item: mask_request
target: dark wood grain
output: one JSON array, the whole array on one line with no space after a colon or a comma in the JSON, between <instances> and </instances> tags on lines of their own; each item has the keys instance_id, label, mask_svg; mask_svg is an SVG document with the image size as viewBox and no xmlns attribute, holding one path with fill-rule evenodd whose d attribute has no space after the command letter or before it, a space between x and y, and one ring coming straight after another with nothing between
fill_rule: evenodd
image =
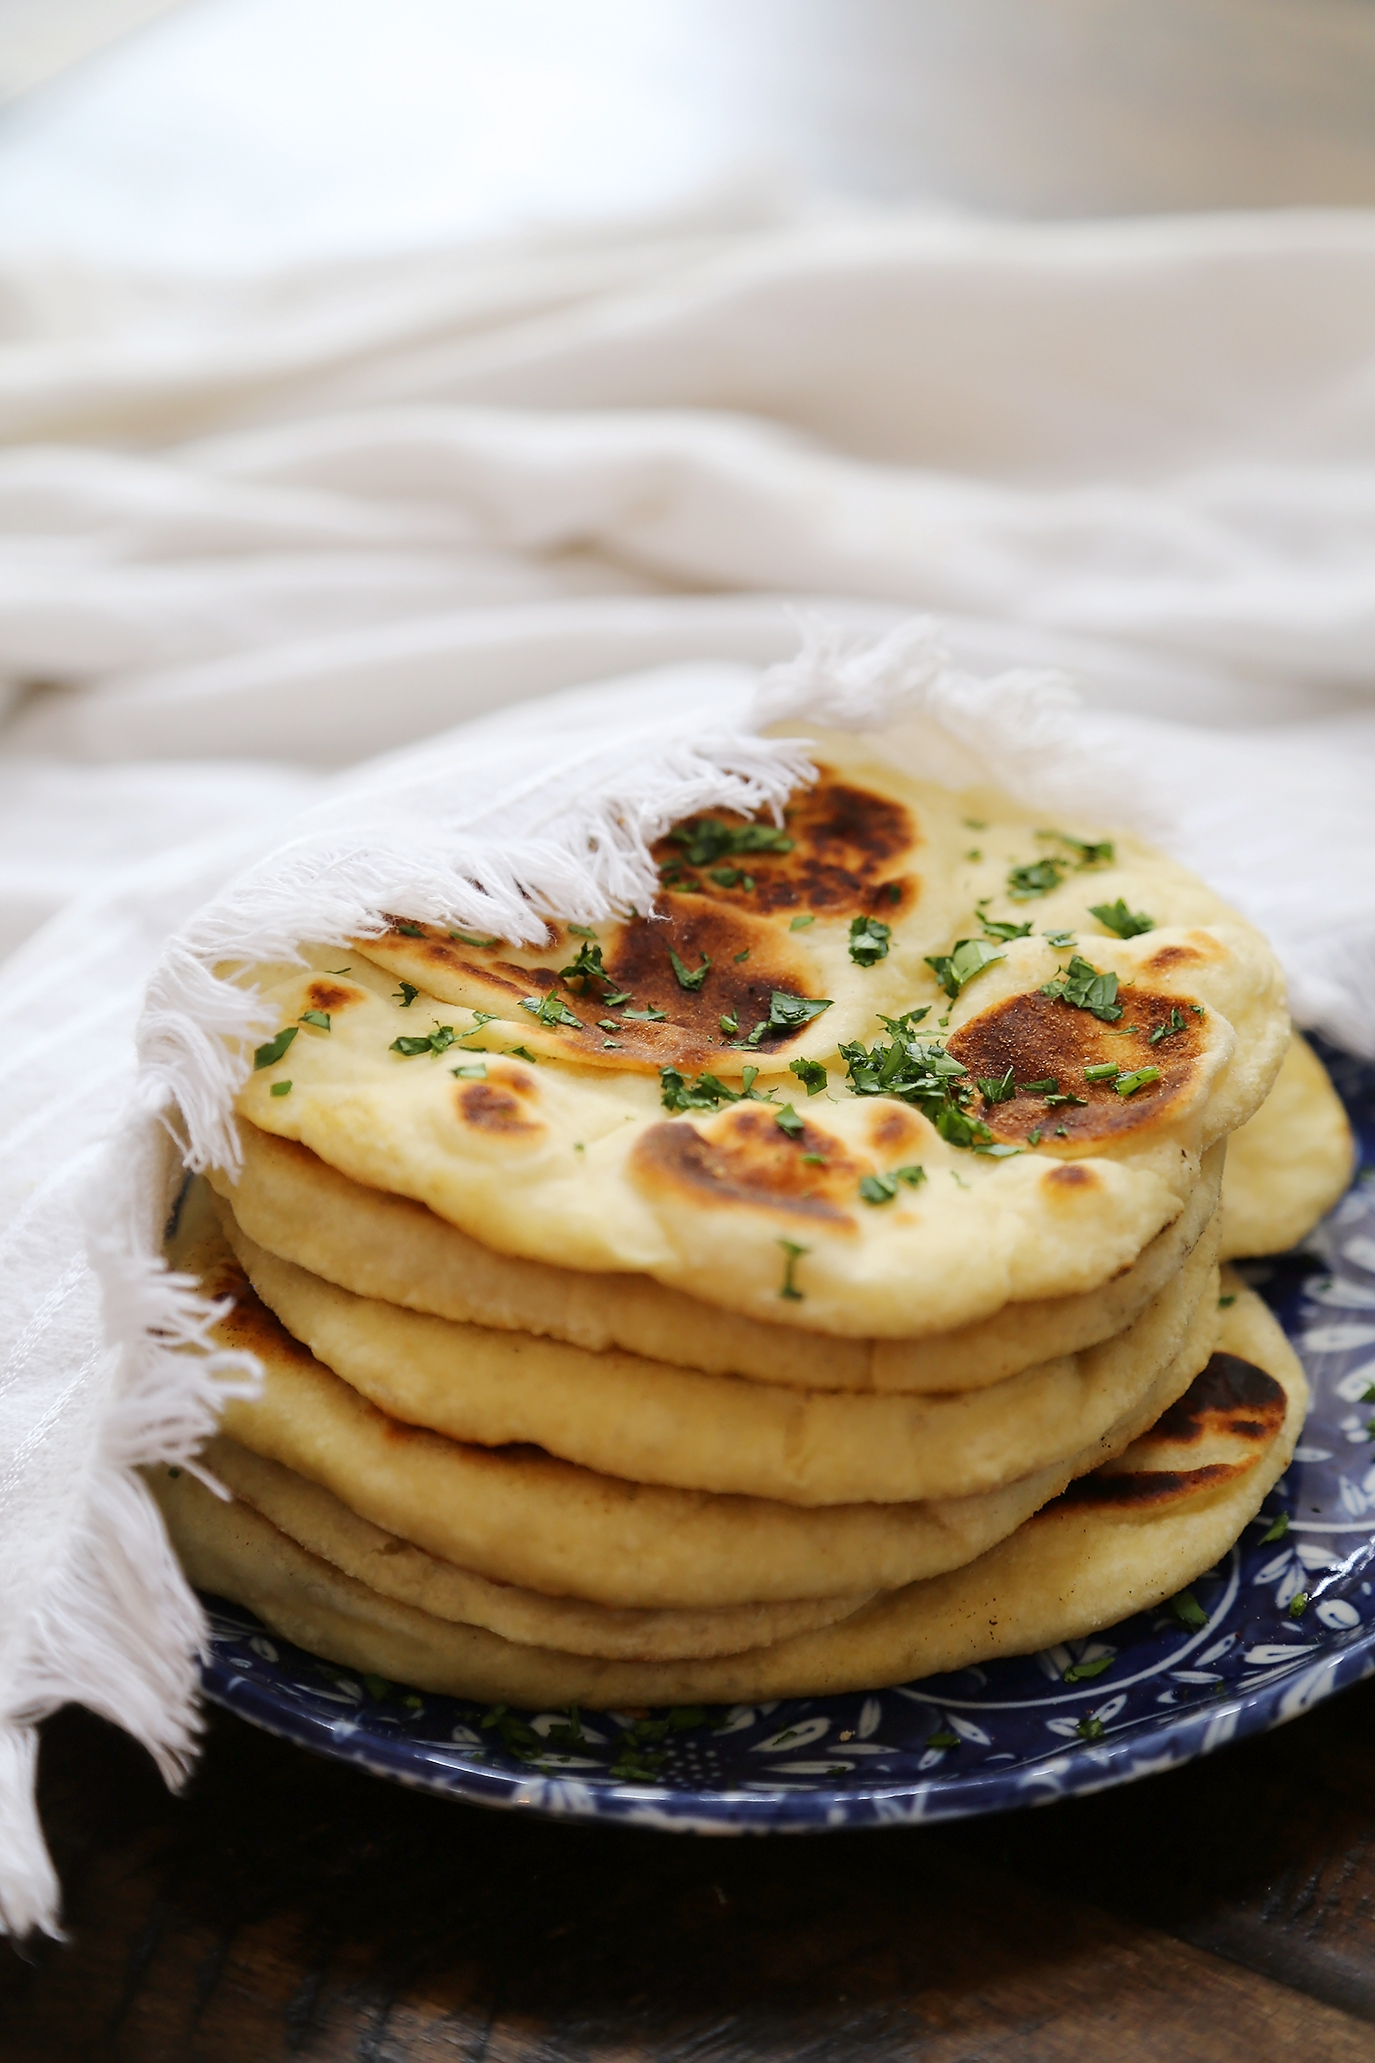
<instances>
[{"instance_id":1,"label":"dark wood grain","mask_svg":"<svg viewBox=\"0 0 1375 2063\"><path fill-rule=\"evenodd\" d=\"M920 2063L1082 2063L1086 2055L1126 2063L1375 2063L1375 1685L1273 1735L1164 1778L1046 1810L948 1827L802 1839L719 1841L567 1826L455 1807L313 1759L220 1713L210 1716L206 1755L188 1796L170 1800L139 1750L85 1713L67 1712L48 1725L42 1765L43 1805L67 1888L70 1944L0 1954L0 2057L20 2063L109 2056L144 2063L271 2063L275 2058L484 2059L484 2063L706 2063L706 2059L920 2059Z\"/></svg>"}]
</instances>

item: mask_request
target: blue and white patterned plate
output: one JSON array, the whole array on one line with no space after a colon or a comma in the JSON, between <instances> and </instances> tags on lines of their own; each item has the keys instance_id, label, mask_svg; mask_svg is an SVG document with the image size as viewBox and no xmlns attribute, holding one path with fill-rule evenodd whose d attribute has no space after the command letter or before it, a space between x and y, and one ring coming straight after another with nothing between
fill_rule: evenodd
<instances>
[{"instance_id":1,"label":"blue and white patterned plate","mask_svg":"<svg viewBox=\"0 0 1375 2063\"><path fill-rule=\"evenodd\" d=\"M1303 1355L1315 1403L1293 1465L1242 1542L1192 1588L1206 1623L1187 1627L1165 1610L1142 1615L1089 1640L883 1691L708 1711L623 1715L514 1714L408 1690L328 1665L269 1634L242 1608L210 1599L213 1639L203 1678L209 1696L271 1732L395 1780L490 1805L704 1832L803 1831L961 1816L1083 1793L1166 1769L1289 1719L1375 1669L1375 1450L1367 1395L1375 1383L1375 1068L1325 1052L1362 1141L1363 1175L1302 1256L1247 1267ZM1283 1513L1289 1530L1266 1539Z\"/></svg>"}]
</instances>

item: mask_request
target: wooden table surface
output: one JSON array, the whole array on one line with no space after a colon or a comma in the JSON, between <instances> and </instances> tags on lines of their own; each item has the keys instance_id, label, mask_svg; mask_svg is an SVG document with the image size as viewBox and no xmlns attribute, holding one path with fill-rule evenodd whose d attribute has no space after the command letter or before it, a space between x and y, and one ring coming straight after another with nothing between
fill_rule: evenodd
<instances>
[{"instance_id":1,"label":"wooden table surface","mask_svg":"<svg viewBox=\"0 0 1375 2063\"><path fill-rule=\"evenodd\" d=\"M85 1712L64 1711L45 1730L43 1808L67 1891L70 1943L0 1953L0 2057L9 2063L65 2063L105 2056L147 2063L271 2063L278 2058L535 2063L778 2059L1008 2063L1350 2063L1375 2057L1375 1683L1269 1736L1162 1777L1067 1804L945 1827L738 1841L579 1827L456 1806L317 1760L218 1711L210 1714L205 1757L186 1797L171 1800L140 1750Z\"/></svg>"}]
</instances>

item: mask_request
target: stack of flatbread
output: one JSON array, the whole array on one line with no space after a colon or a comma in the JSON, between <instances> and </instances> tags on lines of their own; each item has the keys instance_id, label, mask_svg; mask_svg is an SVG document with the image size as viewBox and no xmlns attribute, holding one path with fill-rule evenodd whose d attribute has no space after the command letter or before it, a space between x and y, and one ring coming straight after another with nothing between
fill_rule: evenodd
<instances>
[{"instance_id":1,"label":"stack of flatbread","mask_svg":"<svg viewBox=\"0 0 1375 2063\"><path fill-rule=\"evenodd\" d=\"M206 1462L233 1496L220 1501L189 1472L157 1471L156 1489L190 1575L320 1656L431 1690L534 1706L751 1700L888 1684L1087 1634L1170 1597L1220 1558L1289 1462L1307 1403L1302 1371L1265 1308L1219 1259L1286 1248L1316 1221L1349 1179L1351 1138L1320 1063L1289 1028L1279 967L1263 939L1186 870L1135 842L1078 822L1050 827L993 793L949 794L837 737L778 824L704 812L661 839L656 907L528 947L395 913L383 935L241 972L280 1012L237 1103L243 1165L191 1185L172 1241L173 1258L233 1304L218 1337L257 1352L267 1373L260 1399L230 1404Z\"/></svg>"}]
</instances>

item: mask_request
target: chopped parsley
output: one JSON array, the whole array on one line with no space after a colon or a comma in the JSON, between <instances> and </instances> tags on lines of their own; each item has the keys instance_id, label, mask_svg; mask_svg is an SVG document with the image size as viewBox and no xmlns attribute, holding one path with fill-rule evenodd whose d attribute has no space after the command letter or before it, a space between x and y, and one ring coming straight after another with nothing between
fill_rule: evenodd
<instances>
[{"instance_id":1,"label":"chopped parsley","mask_svg":"<svg viewBox=\"0 0 1375 2063\"><path fill-rule=\"evenodd\" d=\"M608 974L603 963L603 950L600 944L593 942L583 942L571 963L559 970L559 978L570 986L578 984L584 996L590 992L589 985L595 981L603 990L603 1000L607 1001L612 992L619 999L629 1000L629 992L618 992L616 980Z\"/></svg>"},{"instance_id":2,"label":"chopped parsley","mask_svg":"<svg viewBox=\"0 0 1375 2063\"><path fill-rule=\"evenodd\" d=\"M475 1008L472 1012L474 1021L469 1030L461 1035L465 1038L474 1034L488 1023L498 1021L497 1013L489 1013Z\"/></svg>"},{"instance_id":3,"label":"chopped parsley","mask_svg":"<svg viewBox=\"0 0 1375 2063\"><path fill-rule=\"evenodd\" d=\"M1261 1537L1259 1544L1264 1545L1271 1544L1286 1537L1289 1530L1289 1516L1287 1512L1282 1512L1273 1522Z\"/></svg>"},{"instance_id":4,"label":"chopped parsley","mask_svg":"<svg viewBox=\"0 0 1375 2063\"><path fill-rule=\"evenodd\" d=\"M623 1019L630 1021L661 1022L666 1020L667 1012L651 1004L643 1009L626 1009L623 1013Z\"/></svg>"},{"instance_id":5,"label":"chopped parsley","mask_svg":"<svg viewBox=\"0 0 1375 2063\"><path fill-rule=\"evenodd\" d=\"M1000 1158L1020 1148L995 1146L990 1129L966 1109L975 1089L963 1066L934 1041L896 1036L886 1045L881 1041L866 1049L860 1041L841 1045L839 1051L846 1064L851 1090L857 1095L890 1095L921 1109L944 1140L958 1147L979 1149Z\"/></svg>"},{"instance_id":6,"label":"chopped parsley","mask_svg":"<svg viewBox=\"0 0 1375 2063\"><path fill-rule=\"evenodd\" d=\"M1084 1082L1095 1083L1116 1079L1120 1071L1115 1063L1102 1063L1086 1067L1083 1071Z\"/></svg>"},{"instance_id":7,"label":"chopped parsley","mask_svg":"<svg viewBox=\"0 0 1375 2063\"><path fill-rule=\"evenodd\" d=\"M924 1745L927 1750L958 1748L960 1744L959 1736L950 1730L940 1730L927 1737Z\"/></svg>"},{"instance_id":8,"label":"chopped parsley","mask_svg":"<svg viewBox=\"0 0 1375 2063\"><path fill-rule=\"evenodd\" d=\"M988 828L988 821L966 816L961 821L964 827L977 831L982 831Z\"/></svg>"},{"instance_id":9,"label":"chopped parsley","mask_svg":"<svg viewBox=\"0 0 1375 2063\"><path fill-rule=\"evenodd\" d=\"M1057 1077L1048 1077L1021 1085L1021 1092L1030 1095L1054 1095L1058 1093L1059 1085Z\"/></svg>"},{"instance_id":10,"label":"chopped parsley","mask_svg":"<svg viewBox=\"0 0 1375 2063\"><path fill-rule=\"evenodd\" d=\"M713 964L709 956L702 954L700 966L695 970L690 969L670 946L668 953L677 982L683 990L691 992L700 991Z\"/></svg>"},{"instance_id":11,"label":"chopped parsley","mask_svg":"<svg viewBox=\"0 0 1375 2063\"><path fill-rule=\"evenodd\" d=\"M1060 886L1064 866L1057 860L1047 858L1011 867L1007 876L1007 893L1013 901L1024 901L1046 895Z\"/></svg>"},{"instance_id":12,"label":"chopped parsley","mask_svg":"<svg viewBox=\"0 0 1375 2063\"><path fill-rule=\"evenodd\" d=\"M931 1005L915 1006L895 1017L890 1017L878 1012L879 1020L894 1037L903 1038L910 1036L914 1027L922 1023L929 1014Z\"/></svg>"},{"instance_id":13,"label":"chopped parsley","mask_svg":"<svg viewBox=\"0 0 1375 2063\"><path fill-rule=\"evenodd\" d=\"M1168 1600L1165 1608L1186 1630L1197 1631L1208 1625L1208 1617L1190 1588L1185 1588Z\"/></svg>"},{"instance_id":14,"label":"chopped parsley","mask_svg":"<svg viewBox=\"0 0 1375 2063\"><path fill-rule=\"evenodd\" d=\"M1111 1651L1089 1660L1081 1660L1073 1664L1063 1672L1063 1681L1068 1684L1096 1678L1104 1673L1112 1664L1116 1658L1116 1651Z\"/></svg>"},{"instance_id":15,"label":"chopped parsley","mask_svg":"<svg viewBox=\"0 0 1375 2063\"><path fill-rule=\"evenodd\" d=\"M412 938L423 938L425 934L421 926L408 921L401 921L396 924L395 929L400 935ZM456 933L452 936L462 936Z\"/></svg>"},{"instance_id":16,"label":"chopped parsley","mask_svg":"<svg viewBox=\"0 0 1375 2063\"><path fill-rule=\"evenodd\" d=\"M949 998L957 998L963 988L988 966L1006 957L1002 951L982 940L963 939L956 942L949 955L926 956L926 964L932 968L938 983Z\"/></svg>"},{"instance_id":17,"label":"chopped parsley","mask_svg":"<svg viewBox=\"0 0 1375 2063\"><path fill-rule=\"evenodd\" d=\"M426 1035L402 1036L393 1041L389 1049L407 1057L412 1057L429 1052L442 1055L455 1041L456 1035L453 1026L446 1025L437 1027Z\"/></svg>"},{"instance_id":18,"label":"chopped parsley","mask_svg":"<svg viewBox=\"0 0 1375 2063\"><path fill-rule=\"evenodd\" d=\"M799 1139L805 1131L805 1121L795 1110L790 1103L775 1111L775 1123L791 1139Z\"/></svg>"},{"instance_id":19,"label":"chopped parsley","mask_svg":"<svg viewBox=\"0 0 1375 2063\"><path fill-rule=\"evenodd\" d=\"M778 1293L781 1300L802 1301L805 1293L796 1287L795 1273L797 1261L810 1253L809 1248L781 1237L777 1242L786 1254L783 1281Z\"/></svg>"},{"instance_id":20,"label":"chopped parsley","mask_svg":"<svg viewBox=\"0 0 1375 2063\"><path fill-rule=\"evenodd\" d=\"M849 956L856 965L868 968L888 957L891 927L871 916L861 916L852 920L849 929Z\"/></svg>"},{"instance_id":21,"label":"chopped parsley","mask_svg":"<svg viewBox=\"0 0 1375 2063\"><path fill-rule=\"evenodd\" d=\"M753 876L737 868L719 867L710 870L708 878L717 886L728 889L738 886L748 892L754 891L755 881ZM673 861L661 872L678 879L679 862Z\"/></svg>"},{"instance_id":22,"label":"chopped parsley","mask_svg":"<svg viewBox=\"0 0 1375 2063\"><path fill-rule=\"evenodd\" d=\"M1034 1148L1040 1145L1043 1134L1041 1128L1037 1127L1028 1133L1027 1137L1029 1146Z\"/></svg>"},{"instance_id":23,"label":"chopped parsley","mask_svg":"<svg viewBox=\"0 0 1375 2063\"><path fill-rule=\"evenodd\" d=\"M1288 1608L1288 1618L1295 1620L1301 1618L1306 1610L1309 1602L1309 1594L1305 1591L1299 1591L1290 1602Z\"/></svg>"},{"instance_id":24,"label":"chopped parsley","mask_svg":"<svg viewBox=\"0 0 1375 2063\"><path fill-rule=\"evenodd\" d=\"M457 1079L485 1079L487 1072L485 1061L478 1061L473 1063L457 1067L451 1070L451 1074Z\"/></svg>"},{"instance_id":25,"label":"chopped parsley","mask_svg":"<svg viewBox=\"0 0 1375 2063\"><path fill-rule=\"evenodd\" d=\"M1237 1300L1235 1293L1229 1293L1218 1297L1217 1302L1217 1309L1223 1309L1230 1308Z\"/></svg>"},{"instance_id":26,"label":"chopped parsley","mask_svg":"<svg viewBox=\"0 0 1375 2063\"><path fill-rule=\"evenodd\" d=\"M1075 1731L1078 1736L1087 1741L1093 1741L1103 1738L1105 1731L1104 1722L1095 1714L1088 1714L1077 1723Z\"/></svg>"},{"instance_id":27,"label":"chopped parsley","mask_svg":"<svg viewBox=\"0 0 1375 2063\"><path fill-rule=\"evenodd\" d=\"M737 953L733 956L736 964L742 963L750 957L750 948L746 948Z\"/></svg>"},{"instance_id":28,"label":"chopped parsley","mask_svg":"<svg viewBox=\"0 0 1375 2063\"><path fill-rule=\"evenodd\" d=\"M985 1103L991 1105L1012 1100L1016 1093L1013 1067L1009 1066L1004 1075L998 1078L976 1078L978 1087Z\"/></svg>"},{"instance_id":29,"label":"chopped parsley","mask_svg":"<svg viewBox=\"0 0 1375 2063\"><path fill-rule=\"evenodd\" d=\"M348 976L351 972L351 966L347 966L336 970L326 970L326 972L337 977Z\"/></svg>"},{"instance_id":30,"label":"chopped parsley","mask_svg":"<svg viewBox=\"0 0 1375 2063\"><path fill-rule=\"evenodd\" d=\"M721 1015L718 1021L720 1029L729 1036L736 1036L739 1031L739 1023L737 1014L732 1013Z\"/></svg>"},{"instance_id":31,"label":"chopped parsley","mask_svg":"<svg viewBox=\"0 0 1375 2063\"><path fill-rule=\"evenodd\" d=\"M755 1090L753 1085L759 1073L758 1067L746 1066L742 1072L742 1088L737 1092L710 1073L703 1073L693 1085L677 1070L667 1066L660 1069L662 1107L672 1113L694 1110L716 1110L723 1103L730 1104L745 1100L767 1101L771 1098Z\"/></svg>"},{"instance_id":32,"label":"chopped parsley","mask_svg":"<svg viewBox=\"0 0 1375 2063\"><path fill-rule=\"evenodd\" d=\"M274 1082L270 1087L269 1093L273 1097L282 1097L291 1092L293 1085L291 1079Z\"/></svg>"},{"instance_id":33,"label":"chopped parsley","mask_svg":"<svg viewBox=\"0 0 1375 2063\"><path fill-rule=\"evenodd\" d=\"M764 1026L769 1031L798 1029L833 1006L833 999L811 998L775 990L771 992L770 1012Z\"/></svg>"},{"instance_id":34,"label":"chopped parsley","mask_svg":"<svg viewBox=\"0 0 1375 2063\"><path fill-rule=\"evenodd\" d=\"M1089 912L1108 930L1124 940L1156 929L1155 919L1143 912L1131 912L1120 895L1114 903L1089 906Z\"/></svg>"},{"instance_id":35,"label":"chopped parsley","mask_svg":"<svg viewBox=\"0 0 1375 2063\"><path fill-rule=\"evenodd\" d=\"M1009 921L989 919L981 915L980 919L984 932L991 938L1003 942L1029 936L1031 931L1031 920L1021 924L1014 924Z\"/></svg>"},{"instance_id":36,"label":"chopped parsley","mask_svg":"<svg viewBox=\"0 0 1375 2063\"><path fill-rule=\"evenodd\" d=\"M1176 1005L1171 1011L1169 1019L1156 1027L1149 1036L1148 1044L1155 1045L1170 1037L1177 1035L1186 1029L1186 1020L1181 1010Z\"/></svg>"},{"instance_id":37,"label":"chopped parsley","mask_svg":"<svg viewBox=\"0 0 1375 2063\"><path fill-rule=\"evenodd\" d=\"M403 980L397 991L393 992L393 999L400 998L400 1008L410 1008L420 991L417 986Z\"/></svg>"},{"instance_id":38,"label":"chopped parsley","mask_svg":"<svg viewBox=\"0 0 1375 2063\"><path fill-rule=\"evenodd\" d=\"M859 1194L866 1203L876 1206L890 1202L896 1196L899 1183L915 1188L926 1180L925 1169L919 1165L909 1165L881 1173L866 1175L859 1182Z\"/></svg>"},{"instance_id":39,"label":"chopped parsley","mask_svg":"<svg viewBox=\"0 0 1375 2063\"><path fill-rule=\"evenodd\" d=\"M488 948L496 946L500 942L497 937L464 930L451 930L448 935L451 939L476 948ZM401 925L400 930L406 931L407 927ZM421 935L417 930L413 935Z\"/></svg>"},{"instance_id":40,"label":"chopped parsley","mask_svg":"<svg viewBox=\"0 0 1375 2063\"><path fill-rule=\"evenodd\" d=\"M1074 932L1070 930L1058 930L1041 934L1052 948L1057 950L1070 948L1075 946L1077 942Z\"/></svg>"},{"instance_id":41,"label":"chopped parsley","mask_svg":"<svg viewBox=\"0 0 1375 2063\"><path fill-rule=\"evenodd\" d=\"M1057 842L1069 849L1074 856L1074 863L1077 868L1087 868L1109 863L1113 860L1115 849L1112 840L1086 841L1054 829L1040 829L1035 834L1037 838Z\"/></svg>"},{"instance_id":42,"label":"chopped parsley","mask_svg":"<svg viewBox=\"0 0 1375 2063\"><path fill-rule=\"evenodd\" d=\"M258 1046L255 1050L254 1065L257 1071L276 1063L284 1056L291 1043L297 1035L298 1026L283 1027L270 1041Z\"/></svg>"},{"instance_id":43,"label":"chopped parsley","mask_svg":"<svg viewBox=\"0 0 1375 2063\"><path fill-rule=\"evenodd\" d=\"M569 934L588 941L595 941L597 937L596 929L569 922L565 927Z\"/></svg>"},{"instance_id":44,"label":"chopped parsley","mask_svg":"<svg viewBox=\"0 0 1375 2063\"><path fill-rule=\"evenodd\" d=\"M807 928L815 922L815 913L805 913L793 917L789 925L790 932L796 932Z\"/></svg>"},{"instance_id":45,"label":"chopped parsley","mask_svg":"<svg viewBox=\"0 0 1375 2063\"><path fill-rule=\"evenodd\" d=\"M827 1087L828 1077L826 1067L818 1061L803 1059L796 1059L789 1063L789 1070L795 1074L802 1085L806 1087L809 1097L823 1092Z\"/></svg>"},{"instance_id":46,"label":"chopped parsley","mask_svg":"<svg viewBox=\"0 0 1375 2063\"><path fill-rule=\"evenodd\" d=\"M757 823L729 826L710 818L703 818L669 832L670 841L683 848L683 856L690 867L705 867L723 858L749 853L790 853L794 848L794 841L783 828Z\"/></svg>"},{"instance_id":47,"label":"chopped parsley","mask_svg":"<svg viewBox=\"0 0 1375 2063\"><path fill-rule=\"evenodd\" d=\"M511 1056L519 1057L533 1065L537 1064L537 1057L521 1044L507 1050Z\"/></svg>"},{"instance_id":48,"label":"chopped parsley","mask_svg":"<svg viewBox=\"0 0 1375 2063\"><path fill-rule=\"evenodd\" d=\"M1119 1075L1114 1085L1118 1095L1125 1097L1133 1095L1140 1089L1157 1083L1160 1079L1160 1069L1156 1067L1144 1067Z\"/></svg>"},{"instance_id":49,"label":"chopped parsley","mask_svg":"<svg viewBox=\"0 0 1375 2063\"><path fill-rule=\"evenodd\" d=\"M1100 972L1076 952L1059 979L1043 985L1039 991L1042 995L1088 1011L1103 1022L1114 1022L1123 1016L1123 1007L1117 1002L1118 978L1116 972Z\"/></svg>"},{"instance_id":50,"label":"chopped parsley","mask_svg":"<svg viewBox=\"0 0 1375 2063\"><path fill-rule=\"evenodd\" d=\"M520 1007L534 1016L540 1023L549 1027L566 1026L584 1029L582 1020L562 1001L554 990L550 990L542 997L521 998Z\"/></svg>"},{"instance_id":51,"label":"chopped parsley","mask_svg":"<svg viewBox=\"0 0 1375 2063\"><path fill-rule=\"evenodd\" d=\"M977 848L970 848L964 854L964 858L966 862L970 862L977 863L982 861L983 857L982 851Z\"/></svg>"},{"instance_id":52,"label":"chopped parsley","mask_svg":"<svg viewBox=\"0 0 1375 2063\"><path fill-rule=\"evenodd\" d=\"M329 1013L316 1009L303 1012L299 1021L303 1024L311 1025L326 1032L330 1032L331 1024Z\"/></svg>"}]
</instances>

